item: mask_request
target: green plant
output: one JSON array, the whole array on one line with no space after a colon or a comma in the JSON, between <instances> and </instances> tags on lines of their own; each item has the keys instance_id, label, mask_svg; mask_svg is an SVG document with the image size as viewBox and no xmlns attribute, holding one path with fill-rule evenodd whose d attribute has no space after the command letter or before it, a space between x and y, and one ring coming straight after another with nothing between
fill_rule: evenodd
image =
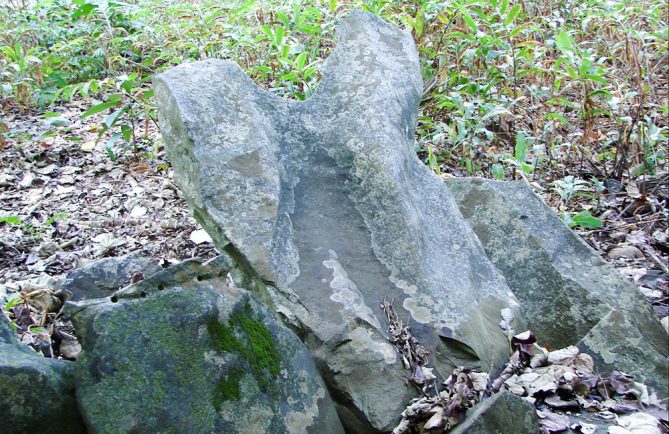
<instances>
[{"instance_id":1,"label":"green plant","mask_svg":"<svg viewBox=\"0 0 669 434\"><path fill-rule=\"evenodd\" d=\"M554 191L556 191L565 204L569 203L574 197L583 192L590 190L590 186L588 182L570 175L563 177L563 179L554 181Z\"/></svg>"},{"instance_id":2,"label":"green plant","mask_svg":"<svg viewBox=\"0 0 669 434\"><path fill-rule=\"evenodd\" d=\"M16 102L21 106L28 106L33 89L39 87L43 82L42 61L36 56L37 48L35 47L25 50L20 40L11 45L0 46L0 89L4 95L13 97Z\"/></svg>"},{"instance_id":3,"label":"green plant","mask_svg":"<svg viewBox=\"0 0 669 434\"><path fill-rule=\"evenodd\" d=\"M6 224L19 227L25 236L35 239L41 238L46 230L56 222L67 218L69 216L65 213L61 212L53 215L48 218L43 222L36 225L25 221L16 215L0 216L0 224Z\"/></svg>"},{"instance_id":4,"label":"green plant","mask_svg":"<svg viewBox=\"0 0 669 434\"><path fill-rule=\"evenodd\" d=\"M576 227L580 227L597 229L603 227L603 222L599 218L592 216L589 211L581 211L571 216L569 213L562 213L562 219L565 224L571 228Z\"/></svg>"},{"instance_id":5,"label":"green plant","mask_svg":"<svg viewBox=\"0 0 669 434\"><path fill-rule=\"evenodd\" d=\"M155 110L155 104L152 100L153 92L140 84L136 72L129 75L124 75L108 81L108 86L113 88L118 93L109 94L105 101L92 106L80 116L84 118L106 111L112 111L104 119L100 127L96 142L109 130L115 131L105 143L105 148L111 160L115 162L118 157L118 149L123 149L124 145L131 145L136 156L139 152L138 129L142 118L145 132L148 128L148 123L152 122L157 125L153 114ZM121 142L121 146L117 146L117 142Z\"/></svg>"}]
</instances>

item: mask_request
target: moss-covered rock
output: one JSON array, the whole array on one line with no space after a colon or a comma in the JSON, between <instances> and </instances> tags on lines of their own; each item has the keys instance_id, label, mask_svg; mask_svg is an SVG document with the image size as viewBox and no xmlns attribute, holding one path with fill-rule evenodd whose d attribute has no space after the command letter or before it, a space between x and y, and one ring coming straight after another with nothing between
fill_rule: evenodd
<instances>
[{"instance_id":1,"label":"moss-covered rock","mask_svg":"<svg viewBox=\"0 0 669 434\"><path fill-rule=\"evenodd\" d=\"M297 337L247 291L233 287L226 277L232 262L219 259L212 265L189 261L161 272L109 298L86 301L68 306L82 341L83 350L77 362L76 376L77 396L89 431L103 433L148 432L341 432L341 428L328 394L315 368L309 353Z\"/></svg>"},{"instance_id":2,"label":"moss-covered rock","mask_svg":"<svg viewBox=\"0 0 669 434\"><path fill-rule=\"evenodd\" d=\"M0 430L3 434L35 433L56 434L74 434L86 432L78 412L74 392L74 383L72 377L73 363L65 361L49 359L37 354L25 345L18 344L7 324L4 315L0 312L0 414L2 418Z\"/></svg>"}]
</instances>

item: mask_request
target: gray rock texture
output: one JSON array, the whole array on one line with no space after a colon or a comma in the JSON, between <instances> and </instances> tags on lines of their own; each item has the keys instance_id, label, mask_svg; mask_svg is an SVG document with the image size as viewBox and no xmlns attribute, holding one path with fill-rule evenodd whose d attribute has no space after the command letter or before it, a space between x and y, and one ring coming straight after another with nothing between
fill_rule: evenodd
<instances>
[{"instance_id":1,"label":"gray rock texture","mask_svg":"<svg viewBox=\"0 0 669 434\"><path fill-rule=\"evenodd\" d=\"M508 392L504 391L487 399L468 411L466 419L449 432L453 434L535 434L540 432L538 421L534 406L530 403Z\"/></svg>"},{"instance_id":2,"label":"gray rock texture","mask_svg":"<svg viewBox=\"0 0 669 434\"><path fill-rule=\"evenodd\" d=\"M60 289L71 292L72 296L72 301L110 296L122 286L128 283L134 272L141 272L147 277L161 270L160 266L149 259L138 256L128 255L128 256L104 258L90 263L67 274L65 278L60 285Z\"/></svg>"},{"instance_id":3,"label":"gray rock texture","mask_svg":"<svg viewBox=\"0 0 669 434\"><path fill-rule=\"evenodd\" d=\"M335 408L306 347L276 316L246 290L235 286L229 273L240 275L238 267L227 256L220 256L205 264L191 260L166 269L107 298L68 303L67 307L82 341L83 350L76 362L76 393L88 431L92 433L225 433L343 433Z\"/></svg>"},{"instance_id":4,"label":"gray rock texture","mask_svg":"<svg viewBox=\"0 0 669 434\"><path fill-rule=\"evenodd\" d=\"M336 48L327 60L320 85L313 96L303 103L282 99L258 88L233 61L211 60L182 65L156 77L154 82L162 133L177 182L197 218L221 250L228 250L249 263L264 280L277 288L273 293L275 307L292 322L312 351L337 402L343 422L354 432L391 430L415 389L406 383L406 372L386 337L386 323L378 303L390 299L422 343L431 353L431 364L444 376L453 368L443 354L460 365L497 370L508 356L508 343L498 325L501 310L517 304L504 279L487 258L479 240L462 217L444 183L420 162L414 152L414 132L422 85L418 55L412 37L368 13L353 13L338 26Z\"/></svg>"},{"instance_id":5,"label":"gray rock texture","mask_svg":"<svg viewBox=\"0 0 669 434\"><path fill-rule=\"evenodd\" d=\"M540 342L558 348L574 345L594 357L598 368L605 372L617 369L633 375L636 380L651 385L662 398L667 396L669 384L667 358L669 350L666 333L646 300L635 287L628 283L572 231L563 224L557 215L540 200L524 182L503 182L472 178L448 179L447 184L464 216L478 236L491 260L502 273L519 301L528 326L537 336Z\"/></svg>"},{"instance_id":6,"label":"gray rock texture","mask_svg":"<svg viewBox=\"0 0 669 434\"><path fill-rule=\"evenodd\" d=\"M45 358L26 346L18 343L4 316L0 311L0 412L2 419L0 431L4 434L42 433L53 434L77 434L86 432L78 411L74 392L73 363L65 361Z\"/></svg>"}]
</instances>

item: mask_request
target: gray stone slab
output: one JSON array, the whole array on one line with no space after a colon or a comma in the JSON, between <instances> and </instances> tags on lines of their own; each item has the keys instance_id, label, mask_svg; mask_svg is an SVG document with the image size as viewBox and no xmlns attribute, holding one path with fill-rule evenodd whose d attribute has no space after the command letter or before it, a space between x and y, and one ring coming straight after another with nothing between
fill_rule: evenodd
<instances>
[{"instance_id":1,"label":"gray stone slab","mask_svg":"<svg viewBox=\"0 0 669 434\"><path fill-rule=\"evenodd\" d=\"M448 375L453 367L443 354L461 365L497 371L508 357L508 344L498 325L501 309L517 304L504 279L487 258L481 244L460 213L444 183L419 161L414 152L414 131L422 87L418 54L411 36L367 13L353 13L337 27L337 46L324 65L322 81L313 96L303 102L281 99L257 87L234 62L211 60L182 65L156 77L154 82L161 129L177 182L197 218L222 252L232 246L235 252L275 288L274 306L290 320L310 347L350 429L391 430L405 405L416 392L408 383L395 349L386 340L386 325L378 303L390 299L429 352L437 373Z\"/></svg>"},{"instance_id":2,"label":"gray stone slab","mask_svg":"<svg viewBox=\"0 0 669 434\"><path fill-rule=\"evenodd\" d=\"M578 344L581 350L593 356L599 369L605 372L620 370L633 375L636 380L652 386L661 397L667 397L669 370L667 358L669 347L666 333L643 295L597 255L584 241L564 224L555 213L540 200L524 182L503 182L473 178L448 179L447 184L463 214L482 242L488 256L502 273L517 297L528 326L537 336L540 342L558 348Z\"/></svg>"},{"instance_id":3,"label":"gray stone slab","mask_svg":"<svg viewBox=\"0 0 669 434\"><path fill-rule=\"evenodd\" d=\"M449 432L455 434L535 434L540 432L537 415L534 406L530 403L508 392L503 391L483 401L468 411L466 419Z\"/></svg>"},{"instance_id":4,"label":"gray stone slab","mask_svg":"<svg viewBox=\"0 0 669 434\"><path fill-rule=\"evenodd\" d=\"M60 285L60 289L72 292L72 301L94 298L108 297L129 281L134 272L141 272L146 278L162 269L159 265L147 258L135 255L105 258L94 261L82 267L68 273Z\"/></svg>"}]
</instances>

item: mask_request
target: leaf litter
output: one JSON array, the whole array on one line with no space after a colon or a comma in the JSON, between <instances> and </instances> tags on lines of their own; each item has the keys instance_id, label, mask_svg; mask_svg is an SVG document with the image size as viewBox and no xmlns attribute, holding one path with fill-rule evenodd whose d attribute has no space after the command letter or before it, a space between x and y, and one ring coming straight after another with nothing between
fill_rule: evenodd
<instances>
[{"instance_id":1,"label":"leaf litter","mask_svg":"<svg viewBox=\"0 0 669 434\"><path fill-rule=\"evenodd\" d=\"M401 422L393 429L392 434L405 434L447 432L465 420L468 410L486 398L505 390L533 404L542 434L565 432L569 430L588 434L598 432L598 426L606 425L608 434L661 434L669 431L669 418L666 405L642 383L636 382L632 376L615 370L605 377L597 371L592 357L573 346L552 351L538 344L536 337L530 330L513 335L510 341L513 353L499 376L493 379L486 373L463 367L456 367L445 380L438 385L438 378L428 366L428 354L411 333L409 326L399 319L391 303L384 300L380 307L385 313L389 343L394 345L411 374L407 379L420 391L421 396L411 400L401 414ZM500 327L507 332L511 330L512 314L503 311Z\"/></svg>"},{"instance_id":2,"label":"leaf litter","mask_svg":"<svg viewBox=\"0 0 669 434\"><path fill-rule=\"evenodd\" d=\"M104 138L96 144L97 130L90 125L102 115L81 120L80 115L85 109L83 101L74 101L58 106L59 116L69 121L58 133L45 139L44 133L51 128L37 112L15 113L2 117L8 128L5 140L0 148L0 205L0 306L16 332L19 340L47 357L75 359L80 348L72 324L57 315L65 297L57 292L58 282L70 271L100 258L136 254L150 258L165 267L192 257L211 258L217 254L211 238L205 237L173 182L171 169L165 160L158 132L151 126L139 143L139 152L119 153L117 160L112 161L103 146Z\"/></svg>"}]
</instances>

